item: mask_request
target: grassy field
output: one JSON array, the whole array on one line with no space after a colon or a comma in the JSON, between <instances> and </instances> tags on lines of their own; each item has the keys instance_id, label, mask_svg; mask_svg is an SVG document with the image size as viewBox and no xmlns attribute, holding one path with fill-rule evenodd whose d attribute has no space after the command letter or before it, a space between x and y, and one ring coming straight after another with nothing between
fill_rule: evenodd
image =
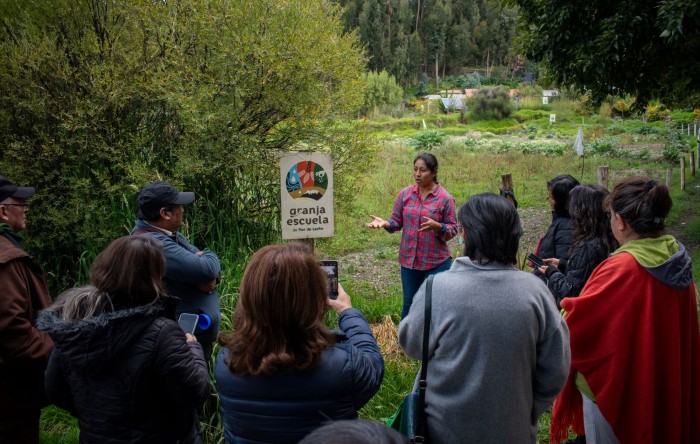
<instances>
[{"instance_id":1,"label":"grassy field","mask_svg":"<svg viewBox=\"0 0 700 444\"><path fill-rule=\"evenodd\" d=\"M520 110L516 119L528 119L526 123L511 122L458 124L457 116L429 115L426 122L428 128L445 132L446 140L432 150L440 162L438 178L460 205L472 194L484 192L498 192L502 174L511 173L525 231L520 253L527 252L549 224L546 181L559 174L570 173L584 183L597 183L597 166L608 165L611 188L621 178L641 173L663 182L667 166L659 147L663 142L664 124L643 125L636 121L590 120L584 123L585 142L590 149L584 158L577 157L571 148L580 120L574 116L550 127L548 123L549 110ZM335 258L341 261L341 282L352 296L354 305L366 314L372 324L386 360L386 374L380 391L361 412L362 417L384 421L411 388L419 363L405 358L397 344L396 326L401 305L401 288L396 261L400 235L389 235L382 230L369 230L364 227L371 213L387 218L398 190L412 183L412 162L417 152L412 146L412 140L422 129L422 118L409 117L369 123L370 129L382 137L375 156L362 170L353 172L356 194L353 203L336 206L336 237L316 241L316 250L319 258ZM675 205L669 220L669 227L687 243L694 258L694 272L698 275L700 232L699 181L692 177L683 193L679 189L679 174L676 166L672 188ZM230 318L244 264L241 259L224 254L229 242L223 233L211 248L220 254L225 269L221 288L223 329L231 328ZM42 415L42 443L77 443L77 425L69 415L56 408L47 408ZM208 410L203 421L207 442L223 442L219 414ZM548 414L541 419L539 441L548 442ZM328 315L327 323L334 326L336 316Z\"/></svg>"}]
</instances>

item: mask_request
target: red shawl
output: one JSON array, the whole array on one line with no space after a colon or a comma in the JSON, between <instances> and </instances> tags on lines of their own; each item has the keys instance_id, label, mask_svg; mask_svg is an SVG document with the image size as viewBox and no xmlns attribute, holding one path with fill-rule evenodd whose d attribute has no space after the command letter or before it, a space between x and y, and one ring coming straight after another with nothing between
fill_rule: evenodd
<instances>
[{"instance_id":1,"label":"red shawl","mask_svg":"<svg viewBox=\"0 0 700 444\"><path fill-rule=\"evenodd\" d=\"M583 430L580 394L574 384L574 369L583 375L595 396L599 408L621 443L700 443L700 336L696 298L694 285L680 291L672 289L656 279L635 261L631 254L623 252L606 259L594 272L578 298L565 298L560 304L567 312L566 321L570 331L572 359L572 373L560 397L555 401L552 418L551 439L555 444L566 438L568 427L573 426L574 432L581 434Z\"/></svg>"}]
</instances>

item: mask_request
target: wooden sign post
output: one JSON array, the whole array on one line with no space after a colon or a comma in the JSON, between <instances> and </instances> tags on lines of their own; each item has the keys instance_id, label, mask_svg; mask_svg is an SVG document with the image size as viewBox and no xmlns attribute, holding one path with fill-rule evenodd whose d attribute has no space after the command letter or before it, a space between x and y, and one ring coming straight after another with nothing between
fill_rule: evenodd
<instances>
[{"instance_id":1,"label":"wooden sign post","mask_svg":"<svg viewBox=\"0 0 700 444\"><path fill-rule=\"evenodd\" d=\"M609 167L607 166L599 166L598 169L598 184L605 188L606 189L608 189L608 173Z\"/></svg>"}]
</instances>

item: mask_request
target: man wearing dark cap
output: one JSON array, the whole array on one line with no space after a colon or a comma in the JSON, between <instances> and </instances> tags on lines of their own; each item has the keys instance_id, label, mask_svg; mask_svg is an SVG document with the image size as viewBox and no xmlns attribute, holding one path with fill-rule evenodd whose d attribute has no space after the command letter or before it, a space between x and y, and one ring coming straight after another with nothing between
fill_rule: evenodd
<instances>
[{"instance_id":1,"label":"man wearing dark cap","mask_svg":"<svg viewBox=\"0 0 700 444\"><path fill-rule=\"evenodd\" d=\"M199 320L195 335L202 346L208 363L212 353L212 345L218 332L220 320L219 296L215 286L221 269L218 257L213 252L206 250L202 251L190 244L186 238L177 231L182 227L183 206L192 203L195 197L193 192L178 192L172 185L158 180L146 186L140 192L138 198L138 218L131 235L148 235L160 240L164 246L163 252L166 259L166 274L164 280L169 295L179 298L176 314L191 313L199 315Z\"/></svg>"},{"instance_id":2,"label":"man wearing dark cap","mask_svg":"<svg viewBox=\"0 0 700 444\"><path fill-rule=\"evenodd\" d=\"M34 187L20 187L0 176L0 443L39 443L39 420L41 408L48 404L44 391L44 371L54 344L46 333L35 329L36 314L51 304L44 273L38 263L21 248L22 236L18 233L26 228L27 199L35 194Z\"/></svg>"}]
</instances>

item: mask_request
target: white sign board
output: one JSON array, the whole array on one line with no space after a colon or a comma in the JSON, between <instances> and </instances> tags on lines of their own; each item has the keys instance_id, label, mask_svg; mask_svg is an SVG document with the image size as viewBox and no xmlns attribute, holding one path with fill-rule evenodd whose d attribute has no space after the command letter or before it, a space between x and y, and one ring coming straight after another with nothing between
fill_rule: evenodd
<instances>
[{"instance_id":1,"label":"white sign board","mask_svg":"<svg viewBox=\"0 0 700 444\"><path fill-rule=\"evenodd\" d=\"M550 114L549 117L549 122L550 124L554 124L556 120L556 115L554 114Z\"/></svg>"},{"instance_id":2,"label":"white sign board","mask_svg":"<svg viewBox=\"0 0 700 444\"><path fill-rule=\"evenodd\" d=\"M549 103L549 97L545 96L543 96L542 99L542 104L546 105L547 104Z\"/></svg>"},{"instance_id":3,"label":"white sign board","mask_svg":"<svg viewBox=\"0 0 700 444\"><path fill-rule=\"evenodd\" d=\"M334 236L333 189L333 165L329 155L321 153L293 153L283 156L280 161L281 195L281 222L283 239L296 239L326 237Z\"/></svg>"}]
</instances>

